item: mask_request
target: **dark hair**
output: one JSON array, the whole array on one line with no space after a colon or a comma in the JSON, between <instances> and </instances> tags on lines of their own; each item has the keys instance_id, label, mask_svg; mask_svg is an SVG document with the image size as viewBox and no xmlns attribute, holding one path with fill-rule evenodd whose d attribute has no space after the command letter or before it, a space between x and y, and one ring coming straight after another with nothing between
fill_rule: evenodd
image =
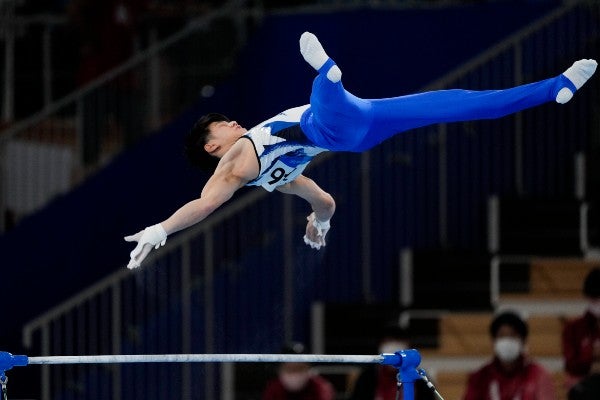
<instances>
[{"instance_id":1,"label":"dark hair","mask_svg":"<svg viewBox=\"0 0 600 400\"><path fill-rule=\"evenodd\" d=\"M524 341L528 335L528 327L524 320L520 316L514 312L507 311L497 315L493 320L490 326L490 333L493 338L497 338L496 337L500 328L505 325L511 326L519 335Z\"/></svg>"},{"instance_id":2,"label":"dark hair","mask_svg":"<svg viewBox=\"0 0 600 400\"><path fill-rule=\"evenodd\" d=\"M189 163L195 166L199 167L203 170L210 172L214 171L219 161L217 157L211 155L205 151L204 146L207 142L207 138L210 132L208 128L211 123L223 121L229 122L231 120L224 115L217 113L210 113L201 117L195 124L185 138L184 145L184 153Z\"/></svg>"},{"instance_id":3,"label":"dark hair","mask_svg":"<svg viewBox=\"0 0 600 400\"><path fill-rule=\"evenodd\" d=\"M592 298L600 298L600 268L595 266L588 274L585 279L583 287L583 292L585 296Z\"/></svg>"}]
</instances>

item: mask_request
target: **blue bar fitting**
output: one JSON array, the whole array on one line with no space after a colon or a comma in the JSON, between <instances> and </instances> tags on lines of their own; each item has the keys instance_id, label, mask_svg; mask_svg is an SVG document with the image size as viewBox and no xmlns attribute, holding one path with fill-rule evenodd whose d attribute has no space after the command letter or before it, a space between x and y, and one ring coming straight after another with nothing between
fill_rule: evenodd
<instances>
[{"instance_id":1,"label":"blue bar fitting","mask_svg":"<svg viewBox=\"0 0 600 400\"><path fill-rule=\"evenodd\" d=\"M404 400L414 400L414 382L422 378L417 369L421 361L420 353L414 349L407 349L388 354L382 354L383 358L381 364L394 366L399 372L399 380L402 384Z\"/></svg>"},{"instance_id":2,"label":"blue bar fitting","mask_svg":"<svg viewBox=\"0 0 600 400\"><path fill-rule=\"evenodd\" d=\"M18 355L14 356L10 353L6 352L0 352L0 379L4 382L6 378L5 372L16 366L28 366L28 357L23 355Z\"/></svg>"}]
</instances>

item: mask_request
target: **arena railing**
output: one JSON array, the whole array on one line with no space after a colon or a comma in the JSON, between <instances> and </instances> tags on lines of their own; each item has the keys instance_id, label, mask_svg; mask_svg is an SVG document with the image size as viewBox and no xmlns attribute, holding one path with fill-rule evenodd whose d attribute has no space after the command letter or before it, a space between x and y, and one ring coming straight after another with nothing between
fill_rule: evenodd
<instances>
[{"instance_id":1,"label":"arena railing","mask_svg":"<svg viewBox=\"0 0 600 400\"><path fill-rule=\"evenodd\" d=\"M43 108L26 119L9 124L0 133L0 233L23 217L42 207L51 199L70 190L124 149L128 145L153 132L196 100L200 92L208 96L213 83L227 76L232 67L234 54L245 39L247 19L240 16L248 13L244 0L231 0L217 9L190 20L181 30L160 41L156 29L150 29L148 48L137 53L125 63L107 72L83 87L55 101L51 101L49 76L50 54L44 57L44 83L46 100ZM215 51L205 51L210 41L201 39L219 32L222 50L217 56ZM5 116L10 116L14 101L9 85L5 84L3 107ZM15 23L61 23L60 19L38 21L17 19ZM5 73L14 72L7 53ZM10 51L12 41L7 37L6 51ZM3 82L13 82L9 75ZM46 45L44 53L50 52Z\"/></svg>"}]
</instances>

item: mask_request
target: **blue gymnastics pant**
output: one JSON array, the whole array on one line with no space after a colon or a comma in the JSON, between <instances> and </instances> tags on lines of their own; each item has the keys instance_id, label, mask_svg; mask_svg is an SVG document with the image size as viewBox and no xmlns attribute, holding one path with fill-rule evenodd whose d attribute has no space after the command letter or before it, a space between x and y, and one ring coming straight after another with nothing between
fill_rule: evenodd
<instances>
[{"instance_id":1,"label":"blue gymnastics pant","mask_svg":"<svg viewBox=\"0 0 600 400\"><path fill-rule=\"evenodd\" d=\"M432 124L498 118L548 102L554 101L559 90L564 87L568 87L575 93L576 87L562 74L552 78L507 89L476 91L456 89L433 91L391 98L373 99L363 99L355 96L344 89L341 81L333 83L325 75L334 62L329 60L321 69L314 80L310 100L310 108L305 111L301 119L301 126L306 135L314 144L332 151L350 151L359 152L367 150L398 133Z\"/></svg>"}]
</instances>

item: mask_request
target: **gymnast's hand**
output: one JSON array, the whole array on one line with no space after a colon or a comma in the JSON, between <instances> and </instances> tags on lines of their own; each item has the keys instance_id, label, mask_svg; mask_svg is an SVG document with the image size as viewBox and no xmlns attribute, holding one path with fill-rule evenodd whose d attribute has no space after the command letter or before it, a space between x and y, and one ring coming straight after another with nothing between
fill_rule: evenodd
<instances>
[{"instance_id":1,"label":"gymnast's hand","mask_svg":"<svg viewBox=\"0 0 600 400\"><path fill-rule=\"evenodd\" d=\"M157 249L166 243L167 234L161 224L156 224L145 229L133 235L124 237L125 241L130 242L137 241L137 245L130 254L131 259L126 268L133 269L139 267L143 261L152 249L153 246L156 250Z\"/></svg>"},{"instance_id":2,"label":"gymnast's hand","mask_svg":"<svg viewBox=\"0 0 600 400\"><path fill-rule=\"evenodd\" d=\"M308 221L304 238L304 242L312 248L318 250L322 247L326 246L325 237L330 228L330 220L322 221L318 220L313 211L307 218Z\"/></svg>"}]
</instances>

